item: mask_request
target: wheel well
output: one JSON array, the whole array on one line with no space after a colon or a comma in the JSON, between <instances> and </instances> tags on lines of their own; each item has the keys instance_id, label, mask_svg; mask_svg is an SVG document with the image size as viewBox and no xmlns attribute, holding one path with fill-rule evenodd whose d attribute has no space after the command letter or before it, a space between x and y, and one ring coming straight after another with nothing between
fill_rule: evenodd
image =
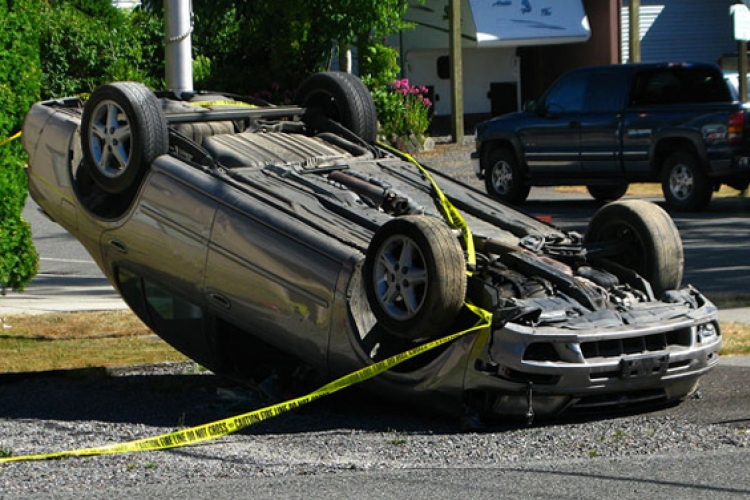
<instances>
[{"instance_id":1,"label":"wheel well","mask_svg":"<svg viewBox=\"0 0 750 500\"><path fill-rule=\"evenodd\" d=\"M656 145L651 163L651 168L655 173L660 174L664 163L670 155L677 151L685 151L693 155L703 169L703 162L695 146L690 140L683 138L670 138L662 140Z\"/></svg>"},{"instance_id":2,"label":"wheel well","mask_svg":"<svg viewBox=\"0 0 750 500\"><path fill-rule=\"evenodd\" d=\"M519 165L524 165L516 149L513 145L512 142L506 139L507 140L495 140L483 143L480 152L480 169L483 173L487 167L487 157L491 151L498 149L503 149L508 151L515 156Z\"/></svg>"}]
</instances>

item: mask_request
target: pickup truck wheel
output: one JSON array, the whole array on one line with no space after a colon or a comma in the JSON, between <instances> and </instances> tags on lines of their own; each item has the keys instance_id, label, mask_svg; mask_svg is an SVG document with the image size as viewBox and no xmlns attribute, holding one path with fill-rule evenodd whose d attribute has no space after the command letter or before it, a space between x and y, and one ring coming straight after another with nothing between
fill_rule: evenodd
<instances>
[{"instance_id":1,"label":"pickup truck wheel","mask_svg":"<svg viewBox=\"0 0 750 500\"><path fill-rule=\"evenodd\" d=\"M531 188L523 183L523 176L517 161L512 152L506 149L493 149L488 154L485 162L485 184L488 194L504 202L515 205L522 204L528 196Z\"/></svg>"},{"instance_id":2,"label":"pickup truck wheel","mask_svg":"<svg viewBox=\"0 0 750 500\"><path fill-rule=\"evenodd\" d=\"M603 203L613 201L621 198L627 191L629 187L628 182L623 184L611 185L588 185L587 189L590 195L596 200Z\"/></svg>"},{"instance_id":3,"label":"pickup truck wheel","mask_svg":"<svg viewBox=\"0 0 750 500\"><path fill-rule=\"evenodd\" d=\"M379 323L391 334L411 340L432 338L440 335L454 322L464 303L466 291L466 264L464 254L457 237L443 221L430 216L405 216L392 219L381 227L375 234L367 252L363 272L366 293L371 309Z\"/></svg>"},{"instance_id":4,"label":"pickup truck wheel","mask_svg":"<svg viewBox=\"0 0 750 500\"><path fill-rule=\"evenodd\" d=\"M705 209L712 197L712 186L707 177L701 170L697 160L693 155L685 151L678 151L669 156L664 164L662 188L665 199L668 205L676 210L687 211L697 211Z\"/></svg>"},{"instance_id":5,"label":"pickup truck wheel","mask_svg":"<svg viewBox=\"0 0 750 500\"><path fill-rule=\"evenodd\" d=\"M300 106L321 112L324 116L341 124L369 144L376 142L378 130L377 113L371 93L357 76L344 72L320 72L312 75L302 82L296 94L296 101Z\"/></svg>"},{"instance_id":6,"label":"pickup truck wheel","mask_svg":"<svg viewBox=\"0 0 750 500\"><path fill-rule=\"evenodd\" d=\"M585 244L606 243L608 250L604 258L635 271L650 283L657 298L666 291L678 288L681 284L684 266L684 253L681 237L672 219L667 212L656 204L642 200L625 200L611 203L600 208L593 216L585 234Z\"/></svg>"},{"instance_id":7,"label":"pickup truck wheel","mask_svg":"<svg viewBox=\"0 0 750 500\"><path fill-rule=\"evenodd\" d=\"M130 82L118 82L105 85L94 91L86 104L82 115L81 128L82 156L96 185L106 192L113 194L123 193L139 182L155 158L168 152L168 132L166 119L160 103L152 91L140 83Z\"/></svg>"}]
</instances>

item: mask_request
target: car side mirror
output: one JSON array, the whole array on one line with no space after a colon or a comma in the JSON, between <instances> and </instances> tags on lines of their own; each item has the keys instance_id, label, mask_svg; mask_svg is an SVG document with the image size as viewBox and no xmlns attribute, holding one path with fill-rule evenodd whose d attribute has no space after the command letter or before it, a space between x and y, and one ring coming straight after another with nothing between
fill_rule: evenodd
<instances>
[{"instance_id":1,"label":"car side mirror","mask_svg":"<svg viewBox=\"0 0 750 500\"><path fill-rule=\"evenodd\" d=\"M540 109L540 107L539 103L535 100L527 100L524 104L522 109L526 112L534 114L538 113Z\"/></svg>"}]
</instances>

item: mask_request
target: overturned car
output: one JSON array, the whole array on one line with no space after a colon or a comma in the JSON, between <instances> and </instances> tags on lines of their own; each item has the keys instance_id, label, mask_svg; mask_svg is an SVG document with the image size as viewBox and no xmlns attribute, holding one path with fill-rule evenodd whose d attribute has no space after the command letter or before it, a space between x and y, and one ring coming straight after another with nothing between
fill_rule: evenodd
<instances>
[{"instance_id":1,"label":"overturned car","mask_svg":"<svg viewBox=\"0 0 750 500\"><path fill-rule=\"evenodd\" d=\"M36 103L26 117L23 133L31 195L44 211L81 241L134 312L165 341L218 374L250 381L257 366L291 359L329 377L339 376L436 338L471 327L477 320L467 303L492 313L492 324L413 359L365 383L379 394L451 414L470 411L487 416L555 415L563 411L678 401L695 391L699 378L717 363L721 340L716 307L692 287L681 288L684 250L673 220L659 206L636 199L604 205L593 217L584 236L562 230L509 207L377 142L377 115L369 91L355 76L331 71L311 76L299 89L296 106L279 107L251 99L203 93L180 96L153 92L137 82L117 82L100 87L86 100L71 98Z\"/></svg>"}]
</instances>

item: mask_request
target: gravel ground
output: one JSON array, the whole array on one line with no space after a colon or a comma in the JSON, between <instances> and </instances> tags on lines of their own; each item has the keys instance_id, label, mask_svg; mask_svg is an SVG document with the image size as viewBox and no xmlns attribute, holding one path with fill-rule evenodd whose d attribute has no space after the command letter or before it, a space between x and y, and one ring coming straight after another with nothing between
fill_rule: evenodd
<instances>
[{"instance_id":1,"label":"gravel ground","mask_svg":"<svg viewBox=\"0 0 750 500\"><path fill-rule=\"evenodd\" d=\"M85 492L86 498L128 496L128 488L165 484L195 484L227 478L269 477L329 474L345 471L373 471L411 469L472 468L478 469L554 461L734 450L750 446L748 426L701 424L671 415L668 410L600 419L538 422L529 427L519 422L503 425L491 424L479 430L463 431L460 422L402 410L384 403L365 399L358 388L351 388L323 400L208 443L165 451L13 463L0 465L0 498L74 494ZM159 435L180 427L197 425L244 413L268 404L261 390L232 386L209 372L200 372L190 363L125 368L113 371L97 370L0 380L0 450L19 455L69 450ZM702 405L700 398L682 404Z\"/></svg>"},{"instance_id":2,"label":"gravel ground","mask_svg":"<svg viewBox=\"0 0 750 500\"><path fill-rule=\"evenodd\" d=\"M747 418L718 425L678 416L699 414L714 402L697 398L682 403L683 414L668 410L595 419L536 422L531 427L517 422L467 431L459 423L365 399L359 387L350 389L232 435L199 445L166 451L0 464L0 499L63 496L112 499L136 496L131 489L145 485L196 484L230 478L275 477L334 474L341 472L418 469L492 468L560 460L593 460L599 457L625 457L735 450L750 446ZM273 391L234 386L208 372L200 372L192 362L108 370L84 370L70 373L0 378L0 454L24 455L82 448L158 435L181 427L197 425L244 413L266 405ZM470 165L471 142L456 146L438 141L437 151L418 155L421 160L478 187Z\"/></svg>"}]
</instances>

